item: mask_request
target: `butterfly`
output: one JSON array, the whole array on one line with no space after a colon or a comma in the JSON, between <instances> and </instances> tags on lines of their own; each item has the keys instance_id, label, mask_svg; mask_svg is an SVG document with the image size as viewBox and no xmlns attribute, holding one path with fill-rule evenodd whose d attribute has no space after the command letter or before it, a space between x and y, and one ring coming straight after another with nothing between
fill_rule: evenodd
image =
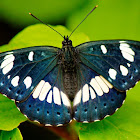
<instances>
[{"instance_id":1,"label":"butterfly","mask_svg":"<svg viewBox=\"0 0 140 140\"><path fill-rule=\"evenodd\" d=\"M140 42L136 41L126 40L121 41L119 40L110 40L96 41L84 43L74 47L72 45L72 41L68 37L64 37L63 45L62 49L50 46L41 46L25 48L6 52L0 54L0 92L11 99L15 100L15 102L20 111L24 114L31 120L39 122L47 126L51 125L56 126L69 123L73 119L74 119L80 122L91 122L101 120L107 116L113 114L123 103L125 99L127 90L134 86L136 82L140 79ZM73 101L73 104L70 102Z\"/></svg>"},{"instance_id":2,"label":"butterfly","mask_svg":"<svg viewBox=\"0 0 140 140\"><path fill-rule=\"evenodd\" d=\"M95 122L115 113L116 110L121 107L126 97L126 91L133 87L140 79L140 41L124 40L107 40L86 42L75 47L73 47L72 42L69 38L64 36L61 49L53 46L38 46L14 50L6 52L0 53L0 93L15 101L17 108L30 120L38 122L47 126L58 126L70 123L74 119L79 122Z\"/></svg>"}]
</instances>

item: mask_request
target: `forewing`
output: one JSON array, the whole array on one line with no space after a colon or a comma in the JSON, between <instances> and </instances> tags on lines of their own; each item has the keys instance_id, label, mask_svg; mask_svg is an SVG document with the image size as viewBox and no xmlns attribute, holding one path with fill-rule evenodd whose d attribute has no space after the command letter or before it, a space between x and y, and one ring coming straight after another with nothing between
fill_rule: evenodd
<instances>
[{"instance_id":1,"label":"forewing","mask_svg":"<svg viewBox=\"0 0 140 140\"><path fill-rule=\"evenodd\" d=\"M44 77L35 88L29 98L23 102L16 103L21 112L31 120L34 121L36 121L47 126L58 126L69 123L70 122L72 118L71 113L71 105L69 100L67 96L64 92L62 80L62 73L61 68L58 64L58 66L54 67L49 74Z\"/></svg>"},{"instance_id":2,"label":"forewing","mask_svg":"<svg viewBox=\"0 0 140 140\"><path fill-rule=\"evenodd\" d=\"M79 73L77 74L79 74L81 86L79 91L77 92L73 102L73 105L74 117L77 121L82 122L91 122L101 120L106 117L106 116L111 115L119 108L120 108L124 101L126 96L126 93L117 91L107 80L100 75L95 72L90 68L86 66L83 64L79 64L79 69L78 67Z\"/></svg>"},{"instance_id":3,"label":"forewing","mask_svg":"<svg viewBox=\"0 0 140 140\"><path fill-rule=\"evenodd\" d=\"M108 40L110 41L103 40L105 41L89 42L85 43L78 46L75 48L79 51L80 61L89 67L93 70L104 77L116 88L121 91L123 91L127 90L135 85L136 83L140 78L140 42L136 41L132 41L126 40L127 41L112 40Z\"/></svg>"},{"instance_id":4,"label":"forewing","mask_svg":"<svg viewBox=\"0 0 140 140\"><path fill-rule=\"evenodd\" d=\"M58 55L57 53L59 49L58 48L50 47L33 47L29 48L28 48L6 52L0 54L0 93L4 94L5 95L11 99L13 99L16 101L22 101L26 99L30 95L32 91L44 76L48 74L57 64L58 59Z\"/></svg>"}]
</instances>

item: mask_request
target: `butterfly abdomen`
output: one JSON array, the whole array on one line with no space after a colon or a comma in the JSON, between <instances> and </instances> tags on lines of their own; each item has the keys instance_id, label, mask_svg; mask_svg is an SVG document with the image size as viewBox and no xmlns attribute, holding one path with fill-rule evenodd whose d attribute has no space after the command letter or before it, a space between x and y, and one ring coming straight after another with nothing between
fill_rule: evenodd
<instances>
[{"instance_id":1,"label":"butterfly abdomen","mask_svg":"<svg viewBox=\"0 0 140 140\"><path fill-rule=\"evenodd\" d=\"M65 92L65 93L69 96L70 100L74 100L73 99L78 90L78 84L76 83L78 83L77 79L77 75L76 71L72 71L74 72L64 72L63 75L63 84Z\"/></svg>"}]
</instances>

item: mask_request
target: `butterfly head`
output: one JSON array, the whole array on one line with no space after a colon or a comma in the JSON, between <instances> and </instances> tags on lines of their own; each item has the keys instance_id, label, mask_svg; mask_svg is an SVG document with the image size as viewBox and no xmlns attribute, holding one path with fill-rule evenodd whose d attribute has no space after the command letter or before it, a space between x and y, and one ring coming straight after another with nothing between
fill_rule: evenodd
<instances>
[{"instance_id":1,"label":"butterfly head","mask_svg":"<svg viewBox=\"0 0 140 140\"><path fill-rule=\"evenodd\" d=\"M68 39L70 38L67 36L66 38L64 35L64 40L62 42L63 48L65 48L71 46L72 46L72 41Z\"/></svg>"}]
</instances>

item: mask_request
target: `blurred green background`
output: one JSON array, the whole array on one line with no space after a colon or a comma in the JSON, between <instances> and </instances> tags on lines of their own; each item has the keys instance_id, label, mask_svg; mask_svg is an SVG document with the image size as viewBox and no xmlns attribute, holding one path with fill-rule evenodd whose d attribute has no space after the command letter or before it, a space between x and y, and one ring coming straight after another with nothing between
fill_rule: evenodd
<instances>
[{"instance_id":1,"label":"blurred green background","mask_svg":"<svg viewBox=\"0 0 140 140\"><path fill-rule=\"evenodd\" d=\"M31 17L28 13L31 12L46 23L53 25L57 25L59 24L64 25L70 29L74 29L91 9L96 5L100 5L88 18L78 29L76 32L83 32L89 36L91 40L112 39L127 39L140 40L140 29L139 25L140 21L140 1L138 0L81 0L39 0L35 1L31 0L30 1L26 0L0 0L0 32L1 30L0 39L0 45L7 43L14 35L25 27L32 24L38 23L38 21Z\"/></svg>"},{"instance_id":2,"label":"blurred green background","mask_svg":"<svg viewBox=\"0 0 140 140\"><path fill-rule=\"evenodd\" d=\"M28 14L30 12L46 23L53 25L65 25L68 29L73 30L92 9L96 5L100 5L86 20L76 31L76 33L82 32L89 36L90 40L94 40L117 39L125 39L136 40L140 41L140 0L50 0L29 0L31 1L25 0L0 0L0 46L9 42L15 35L26 27L33 24L40 23ZM49 132L48 133L42 128L33 125L27 122L21 125L20 129L25 139L29 138L29 134L35 139L40 139L44 140L49 134L50 138L48 139L60 139L56 136L55 136ZM95 123L95 127L104 126L101 124L106 122L103 120L102 123ZM134 140L140 138L136 136L139 134L137 133L140 128L138 125ZM91 134L89 129L83 137L87 138L87 133ZM138 98L133 95L134 100L129 103L135 103L134 101ZM136 86L137 90L131 91L134 92L140 90ZM130 93L128 99L131 99ZM136 103L140 103L138 99ZM127 139L123 137L119 139ZM96 129L94 131L98 130L101 128ZM127 104L128 107L131 104ZM134 109L132 113L135 113ZM119 132L115 132L116 135ZM123 109L127 112L128 110ZM136 123L139 124L140 121ZM85 129L83 129L82 134ZM104 130L104 135L106 132ZM106 139L108 139L109 135Z\"/></svg>"}]
</instances>

